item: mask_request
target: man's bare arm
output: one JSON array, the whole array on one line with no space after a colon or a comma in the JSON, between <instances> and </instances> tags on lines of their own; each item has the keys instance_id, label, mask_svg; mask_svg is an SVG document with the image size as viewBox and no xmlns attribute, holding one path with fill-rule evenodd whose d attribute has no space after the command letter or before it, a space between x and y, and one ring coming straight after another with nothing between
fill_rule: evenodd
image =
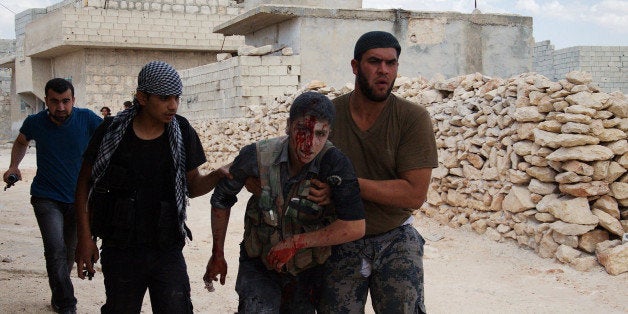
<instances>
[{"instance_id":1,"label":"man's bare arm","mask_svg":"<svg viewBox=\"0 0 628 314\"><path fill-rule=\"evenodd\" d=\"M421 168L407 171L400 174L400 179L390 180L371 180L362 178L358 178L361 193L361 197L365 200L388 206L406 208L411 208L415 209L420 207L425 201L427 197L427 193L431 177L432 168Z\"/></svg>"},{"instance_id":2,"label":"man's bare arm","mask_svg":"<svg viewBox=\"0 0 628 314\"><path fill-rule=\"evenodd\" d=\"M91 185L92 164L84 161L81 167L77 181L77 186L75 196L75 205L77 229L77 244L75 258L79 278L84 279L85 277L83 270L86 269L91 274L95 273L93 265L99 258L98 248L92 238L90 226L90 210L88 206L88 198Z\"/></svg>"},{"instance_id":3,"label":"man's bare arm","mask_svg":"<svg viewBox=\"0 0 628 314\"><path fill-rule=\"evenodd\" d=\"M23 159L25 155L28 148L29 142L24 134L20 133L17 137L13 144L11 152L11 157L10 164L8 170L3 174L3 179L6 183L10 174L16 174L21 181L21 173L19 169L19 165Z\"/></svg>"},{"instance_id":4,"label":"man's bare arm","mask_svg":"<svg viewBox=\"0 0 628 314\"><path fill-rule=\"evenodd\" d=\"M218 183L221 178L226 177L232 178L229 173L229 168L230 164L221 167L207 174L201 174L197 168L193 170L187 172L186 176L187 176L188 189L189 193L192 198L204 195L213 190Z\"/></svg>"},{"instance_id":5,"label":"man's bare arm","mask_svg":"<svg viewBox=\"0 0 628 314\"><path fill-rule=\"evenodd\" d=\"M211 207L211 224L213 244L211 257L206 267L206 271L203 278L206 283L218 280L218 275L220 275L220 281L222 285L224 285L227 272L227 264L224 255L224 248L227 230L230 214L230 208L223 209Z\"/></svg>"},{"instance_id":6,"label":"man's bare arm","mask_svg":"<svg viewBox=\"0 0 628 314\"><path fill-rule=\"evenodd\" d=\"M365 220L346 221L338 219L326 227L315 231L294 235L294 236L280 242L271 248L267 258L269 264L279 271L296 253L300 249L312 247L317 247L335 245L353 241L359 239L365 235Z\"/></svg>"}]
</instances>

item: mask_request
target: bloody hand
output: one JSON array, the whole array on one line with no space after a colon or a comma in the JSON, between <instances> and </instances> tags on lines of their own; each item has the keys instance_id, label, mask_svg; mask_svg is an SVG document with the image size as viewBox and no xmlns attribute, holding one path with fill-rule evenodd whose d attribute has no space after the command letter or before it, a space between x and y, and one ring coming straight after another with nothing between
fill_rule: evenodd
<instances>
[{"instance_id":1,"label":"bloody hand","mask_svg":"<svg viewBox=\"0 0 628 314\"><path fill-rule=\"evenodd\" d=\"M267 257L267 262L279 272L287 262L292 259L298 250L306 246L302 241L297 240L293 237L282 241L275 245L270 251Z\"/></svg>"}]
</instances>

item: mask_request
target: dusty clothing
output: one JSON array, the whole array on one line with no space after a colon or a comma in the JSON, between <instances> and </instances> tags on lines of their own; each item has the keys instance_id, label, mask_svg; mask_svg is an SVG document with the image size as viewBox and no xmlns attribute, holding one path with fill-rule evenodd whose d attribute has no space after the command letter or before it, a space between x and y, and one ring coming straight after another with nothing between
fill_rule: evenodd
<instances>
[{"instance_id":1,"label":"dusty clothing","mask_svg":"<svg viewBox=\"0 0 628 314\"><path fill-rule=\"evenodd\" d=\"M166 249L173 247L183 247L184 237L177 231L184 217L177 213L175 194L175 183L174 164L167 135L168 127L161 136L152 140L141 140L133 133L132 124L130 124L112 158L102 179L94 188L94 193L104 190L109 191L99 196L103 201L114 201L113 213L101 216L98 212L92 212L93 216L112 219L104 222L103 245L160 247ZM180 125L185 151L185 171L192 170L203 164L206 160L199 138L194 130L185 118L177 116ZM95 160L98 148L111 120L107 119L95 134L85 154L85 160L91 163Z\"/></svg>"},{"instance_id":2,"label":"dusty clothing","mask_svg":"<svg viewBox=\"0 0 628 314\"><path fill-rule=\"evenodd\" d=\"M325 282L321 305L322 313L363 312L369 291L375 310L379 313L425 313L423 285L424 277L422 262L424 240L411 224L412 208L393 208L364 200L366 215L366 236L362 239L335 246L332 255L325 265ZM349 107L350 93L333 100L337 113L330 140L350 158L355 167L358 177L375 180L393 180L399 178L398 174L413 169L438 167L437 151L430 116L426 109L391 94L384 109L374 124L366 131L360 130L352 119Z\"/></svg>"},{"instance_id":3,"label":"dusty clothing","mask_svg":"<svg viewBox=\"0 0 628 314\"><path fill-rule=\"evenodd\" d=\"M333 254L325 265L324 270L323 294L321 298L319 313L359 313L364 311L368 293L370 288L372 303L376 313L425 313L423 282L423 265L422 261L424 240L412 225L404 225L383 234L358 240L333 247ZM372 270L370 276L364 277L363 260L369 261Z\"/></svg>"},{"instance_id":4,"label":"dusty clothing","mask_svg":"<svg viewBox=\"0 0 628 314\"><path fill-rule=\"evenodd\" d=\"M69 117L59 126L52 121L47 110L28 116L24 121L19 132L24 135L26 139L35 141L36 149L37 172L31 186L31 201L43 240L47 273L52 294L51 304L54 309L63 312L71 313L75 310L77 301L74 295L73 287L70 276L74 259L74 251L76 247L77 239L73 205L77 179L81 164L81 156L95 130L103 120L90 110L82 108L73 108Z\"/></svg>"},{"instance_id":5,"label":"dusty clothing","mask_svg":"<svg viewBox=\"0 0 628 314\"><path fill-rule=\"evenodd\" d=\"M284 197L281 175L281 163L275 162L288 145L287 137L277 137L256 142L256 148L261 185L263 188L258 202L249 202L246 212L244 246L249 257L259 257L269 270L274 268L268 262L266 258L271 248L282 240L298 234L321 229L330 224L334 219L334 210L332 206L321 207L306 198L309 193L311 175L306 176L292 186L286 197ZM331 255L331 246L307 248L298 250L293 258L285 264L286 271L294 275L306 269L322 264ZM328 142L310 165L319 168L321 158L329 148L334 147Z\"/></svg>"},{"instance_id":6,"label":"dusty clothing","mask_svg":"<svg viewBox=\"0 0 628 314\"><path fill-rule=\"evenodd\" d=\"M285 229L280 225L290 221L290 217L285 217L284 213L289 211L278 211L279 207L273 207L273 213L269 210L262 210L267 206L261 203L277 204L278 195L272 200L251 196L245 220L245 233L241 253L236 289L239 295L240 308L246 313L256 313L266 308L273 308L269 313L277 313L288 301L301 300L293 305L299 307L299 312L313 312L317 302L310 299L310 289L286 289L292 282L300 287L310 287L320 280L320 276L312 276L304 275L322 271L319 266L308 267L300 272L278 273L265 265L266 252L251 252L248 242L251 238L251 232L267 231L268 235L258 239L275 239L275 243L284 239ZM364 219L363 205L360 199L358 183L349 160L335 147L328 148L325 153L303 167L297 175L290 177L288 170L289 155L288 142L284 137L273 161L273 167L279 168L272 172L279 175L278 182L281 186L281 199L290 200L290 196L299 185L308 179L315 178L324 181L333 176L338 177L340 182L336 185L332 185L332 201L335 207L335 218L349 221ZM237 200L236 196L242 188L247 177L260 178L260 171L269 167L259 166L257 144L244 146L230 168L233 180L222 179L214 190L211 200L213 208L230 208ZM262 294L270 296L261 303L258 296ZM263 189L269 190L270 186L262 186ZM261 222L264 218L268 223ZM298 258L298 252L294 259ZM272 221L276 222L274 227Z\"/></svg>"},{"instance_id":7,"label":"dusty clothing","mask_svg":"<svg viewBox=\"0 0 628 314\"><path fill-rule=\"evenodd\" d=\"M417 168L437 168L438 162L434 132L429 114L425 108L395 96L392 93L385 108L373 126L368 131L361 131L352 119L349 110L349 102L350 94L346 94L332 100L336 107L336 117L329 140L344 153L348 156L354 166L358 177L376 180L386 180L397 179L399 173ZM410 217L413 209L407 208L391 208L364 200L366 216L366 235L373 235L383 233L399 226Z\"/></svg>"},{"instance_id":8,"label":"dusty clothing","mask_svg":"<svg viewBox=\"0 0 628 314\"><path fill-rule=\"evenodd\" d=\"M341 178L341 184L331 186L332 192L332 201L335 207L335 214L337 219L349 221L364 219L363 207L359 195L359 189L353 168L348 158L338 148L330 148L322 158L319 167L314 167L313 163L305 165L301 172L293 177L288 176L288 151L286 146L278 157L277 163L281 164L281 181L283 185L282 189L285 199L292 186L308 175L314 175L324 182L327 178L335 175ZM211 205L216 208L231 208L237 201L237 195L243 187L247 177L259 178L259 168L257 162L257 152L255 144L249 144L241 149L239 154L234 160L229 171L233 176L233 180L223 179L217 185L211 198Z\"/></svg>"},{"instance_id":9,"label":"dusty clothing","mask_svg":"<svg viewBox=\"0 0 628 314\"><path fill-rule=\"evenodd\" d=\"M162 135L152 140L139 139L133 130L133 124L129 123L103 174L94 186L91 197L97 197L96 202L90 199L92 219L92 233L103 239L102 250L102 263L107 300L101 309L103 313L139 312L145 292L149 289L153 313L192 313L189 279L182 249L185 243L185 232L181 232L180 226L184 226L185 212L178 211L176 194L177 178L169 134L172 124L167 125ZM197 134L186 119L177 115L182 141L185 171L193 170L206 161L203 149ZM85 154L85 161L93 164L98 154L103 152L98 150L111 122L108 118L94 136Z\"/></svg>"},{"instance_id":10,"label":"dusty clothing","mask_svg":"<svg viewBox=\"0 0 628 314\"><path fill-rule=\"evenodd\" d=\"M243 314L252 313L295 313L304 314L315 313L320 291L323 270L320 266L307 269L295 275L273 271L268 271L260 259L248 258L242 247L239 263L235 289L239 296L238 312Z\"/></svg>"}]
</instances>

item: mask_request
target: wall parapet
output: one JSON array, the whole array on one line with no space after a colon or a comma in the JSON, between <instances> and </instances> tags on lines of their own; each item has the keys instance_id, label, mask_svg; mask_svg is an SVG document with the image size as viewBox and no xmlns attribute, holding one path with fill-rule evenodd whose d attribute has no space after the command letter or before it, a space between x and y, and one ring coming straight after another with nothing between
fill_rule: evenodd
<instances>
[{"instance_id":1,"label":"wall parapet","mask_svg":"<svg viewBox=\"0 0 628 314\"><path fill-rule=\"evenodd\" d=\"M68 51L88 47L101 47L170 50L223 51L234 51L245 42L243 36L226 36L212 32L214 26L229 20L239 14L241 7L232 5L231 1L207 2L197 2L193 5L174 4L170 1L156 2L128 1L89 1L87 6L67 5L39 16L28 24L24 42L24 52L27 56L50 58Z\"/></svg>"}]
</instances>

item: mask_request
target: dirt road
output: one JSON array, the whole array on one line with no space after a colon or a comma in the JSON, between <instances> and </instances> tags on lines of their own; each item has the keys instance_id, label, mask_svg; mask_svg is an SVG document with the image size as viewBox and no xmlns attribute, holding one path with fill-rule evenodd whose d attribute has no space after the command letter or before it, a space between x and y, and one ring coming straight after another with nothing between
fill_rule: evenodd
<instances>
[{"instance_id":1,"label":"dirt road","mask_svg":"<svg viewBox=\"0 0 628 314\"><path fill-rule=\"evenodd\" d=\"M417 217L415 225L428 241L425 248L426 305L429 313L628 313L628 272L618 276L610 276L600 267L590 272L583 273L549 259L544 259L511 243L496 243L472 232L442 226L424 217ZM29 199L29 186L36 169L34 153L31 149L22 163L23 180L10 189L0 192L0 295L0 313L52 313L49 305L50 295L45 268L41 238ZM188 213L188 223L195 237L184 249L191 281L194 308L196 313L234 313L237 309L237 295L234 290L237 265L238 244L242 236L244 206L248 195L244 191L233 210L228 234L226 255L230 266L226 286L216 285L216 291L211 293L205 291L202 278L211 250L209 195L192 200ZM104 300L104 289L101 272L90 281L77 279L74 269L73 278L78 305L78 313L97 313ZM9 165L9 147L5 146L0 149L0 168L3 173ZM147 295L143 312L151 313ZM368 306L367 313L373 313Z\"/></svg>"}]
</instances>

